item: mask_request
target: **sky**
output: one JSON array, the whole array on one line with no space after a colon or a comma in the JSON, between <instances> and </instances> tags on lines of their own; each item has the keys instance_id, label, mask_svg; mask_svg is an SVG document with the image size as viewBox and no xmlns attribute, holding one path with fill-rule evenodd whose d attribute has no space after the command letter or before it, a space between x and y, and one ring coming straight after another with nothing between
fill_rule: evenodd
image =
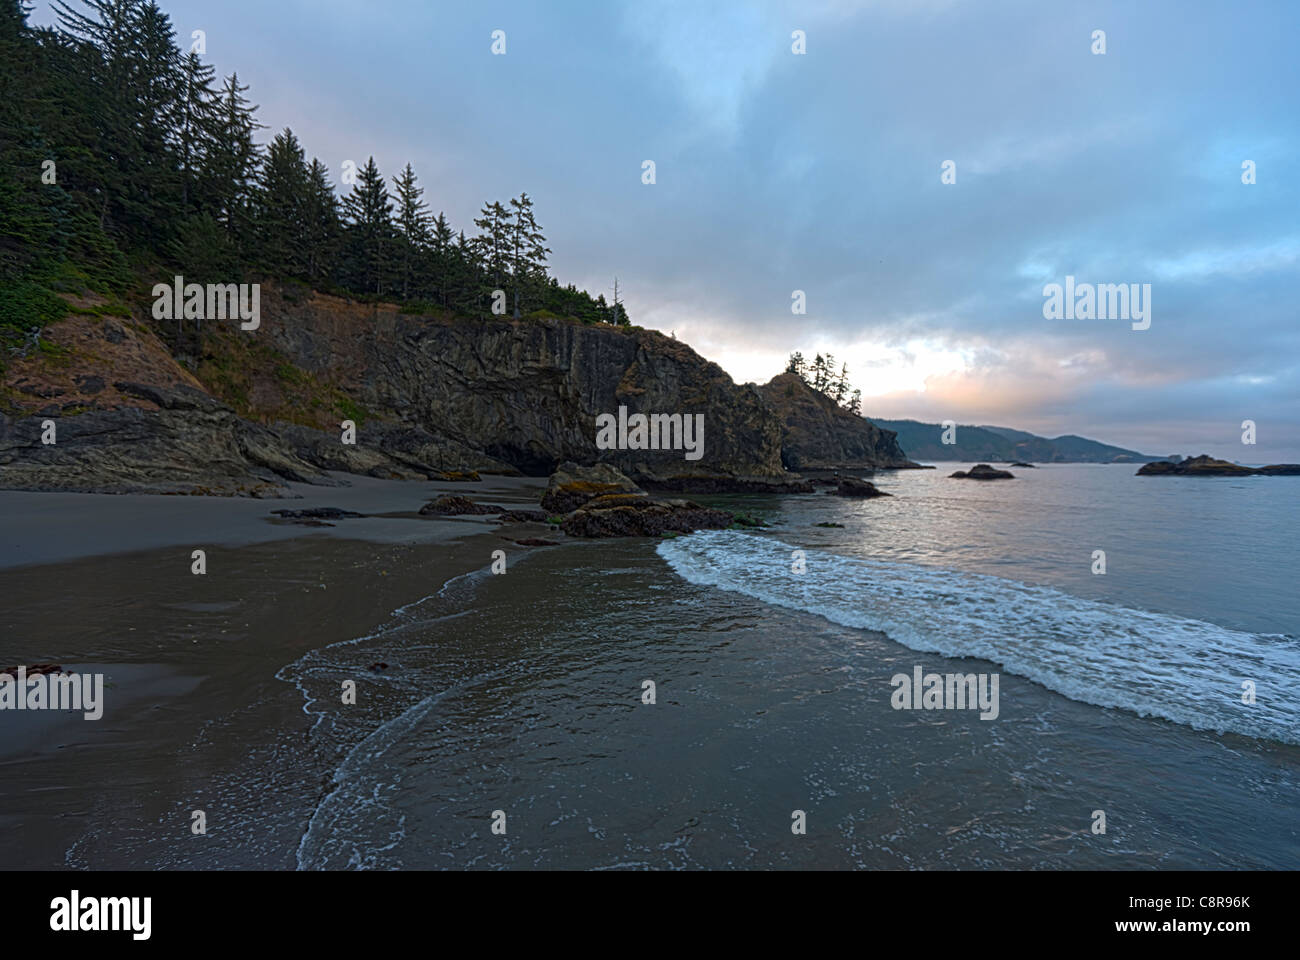
<instances>
[{"instance_id":1,"label":"sky","mask_svg":"<svg viewBox=\"0 0 1300 960\"><path fill-rule=\"evenodd\" d=\"M184 45L202 29L209 63L249 84L267 137L288 125L335 173L372 155L389 177L411 161L432 207L468 231L482 202L530 193L558 278L609 297L615 275L633 323L672 333L740 381L764 382L781 372L791 351L830 353L847 367L869 416L1012 426L1049 436L1071 432L1153 454L1208 453L1248 463L1300 460L1300 2L1182 0L1102 3L976 0L803 0L799 3L662 0L419 2L415 0L160 0ZM1069 276L1081 284L1150 284L1150 328L1135 331L1127 318L1046 319L1044 288ZM1242 444L1244 420L1255 422L1256 445ZM40 2L33 23L53 22L48 2ZM794 291L804 291L806 313L792 313ZM505 31L505 54L491 52L496 30ZM643 183L644 161L655 162L655 183ZM794 53L793 31L803 31L806 53Z\"/></svg>"}]
</instances>

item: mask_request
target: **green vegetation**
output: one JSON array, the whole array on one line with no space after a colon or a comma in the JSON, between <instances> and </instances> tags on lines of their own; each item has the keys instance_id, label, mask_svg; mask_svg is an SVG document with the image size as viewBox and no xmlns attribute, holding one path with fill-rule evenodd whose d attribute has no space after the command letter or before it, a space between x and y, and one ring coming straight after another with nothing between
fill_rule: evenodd
<instances>
[{"instance_id":1,"label":"green vegetation","mask_svg":"<svg viewBox=\"0 0 1300 960\"><path fill-rule=\"evenodd\" d=\"M345 396L341 396L336 402L336 407L345 419L352 420L359 426L373 415L364 406Z\"/></svg>"}]
</instances>

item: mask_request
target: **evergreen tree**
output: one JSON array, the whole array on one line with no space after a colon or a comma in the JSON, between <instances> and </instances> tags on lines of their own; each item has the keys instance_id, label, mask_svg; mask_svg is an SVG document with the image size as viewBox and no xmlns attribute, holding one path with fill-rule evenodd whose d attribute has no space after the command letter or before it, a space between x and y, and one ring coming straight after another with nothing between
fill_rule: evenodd
<instances>
[{"instance_id":1,"label":"evergreen tree","mask_svg":"<svg viewBox=\"0 0 1300 960\"><path fill-rule=\"evenodd\" d=\"M348 197L344 200L343 207L348 223L347 232L351 254L359 268L359 279L362 289L381 296L385 291L392 271L392 250L395 233L392 217L393 205L384 180L372 156L368 161Z\"/></svg>"},{"instance_id":2,"label":"evergreen tree","mask_svg":"<svg viewBox=\"0 0 1300 960\"><path fill-rule=\"evenodd\" d=\"M396 195L396 225L400 238L400 264L399 269L402 300L410 300L412 287L422 279L420 265L430 241L430 216L427 205L422 200L423 190L419 184L409 161L402 173L394 179Z\"/></svg>"},{"instance_id":3,"label":"evergreen tree","mask_svg":"<svg viewBox=\"0 0 1300 960\"><path fill-rule=\"evenodd\" d=\"M812 379L810 385L813 389L820 392L825 388L827 377L827 360L819 353L817 353L813 362L811 371L812 375Z\"/></svg>"},{"instance_id":4,"label":"evergreen tree","mask_svg":"<svg viewBox=\"0 0 1300 960\"><path fill-rule=\"evenodd\" d=\"M533 202L524 192L519 197L510 200L514 220L509 224L510 268L513 282L516 317L518 316L520 300L530 288L539 287L545 282L546 262L550 249L545 246L545 239L535 219L533 212Z\"/></svg>"},{"instance_id":5,"label":"evergreen tree","mask_svg":"<svg viewBox=\"0 0 1300 960\"><path fill-rule=\"evenodd\" d=\"M453 257L455 233L444 215L441 211L433 223L430 248L428 256L433 289L433 296L436 302L444 307L449 305L449 290L454 262Z\"/></svg>"},{"instance_id":6,"label":"evergreen tree","mask_svg":"<svg viewBox=\"0 0 1300 960\"><path fill-rule=\"evenodd\" d=\"M250 209L260 160L259 149L253 139L254 131L263 127L252 118L257 109L243 96L249 86L239 84L237 74L233 74L224 81L209 138L210 147L205 158L205 200L213 217L225 230L232 244L244 255L250 245L249 230Z\"/></svg>"},{"instance_id":7,"label":"evergreen tree","mask_svg":"<svg viewBox=\"0 0 1300 960\"><path fill-rule=\"evenodd\" d=\"M305 261L306 272L309 279L317 280L325 278L336 263L341 231L340 206L325 165L318 159L313 159L307 173L305 203L303 211L303 241L306 252Z\"/></svg>"},{"instance_id":8,"label":"evergreen tree","mask_svg":"<svg viewBox=\"0 0 1300 960\"><path fill-rule=\"evenodd\" d=\"M507 273L511 260L511 227L508 211L498 202L484 203L480 217L473 222L482 232L471 241L477 259L481 261L487 274L487 283L493 289L505 289Z\"/></svg>"},{"instance_id":9,"label":"evergreen tree","mask_svg":"<svg viewBox=\"0 0 1300 960\"><path fill-rule=\"evenodd\" d=\"M452 250L452 268L449 274L449 304L456 313L482 317L486 312L486 296L489 292L483 282L484 267L478 253L478 248L473 241L468 241L462 229Z\"/></svg>"},{"instance_id":10,"label":"evergreen tree","mask_svg":"<svg viewBox=\"0 0 1300 960\"><path fill-rule=\"evenodd\" d=\"M300 277L308 275L306 240L306 219L310 196L309 175L304 152L291 129L287 128L272 140L261 170L256 209L256 237L262 266L273 275Z\"/></svg>"},{"instance_id":11,"label":"evergreen tree","mask_svg":"<svg viewBox=\"0 0 1300 960\"><path fill-rule=\"evenodd\" d=\"M828 393L837 405L842 405L847 397L849 390L847 364L843 364L840 373L835 379L833 384L829 386Z\"/></svg>"},{"instance_id":12,"label":"evergreen tree","mask_svg":"<svg viewBox=\"0 0 1300 960\"><path fill-rule=\"evenodd\" d=\"M181 60L179 92L176 109L174 134L179 163L182 205L188 209L197 202L197 184L211 133L215 124L216 92L211 88L216 68L203 64L197 53L191 52Z\"/></svg>"},{"instance_id":13,"label":"evergreen tree","mask_svg":"<svg viewBox=\"0 0 1300 960\"><path fill-rule=\"evenodd\" d=\"M177 184L175 168L168 142L180 90L179 57L170 20L151 0L80 0L83 10L76 10L61 0L53 3L64 37L94 53L80 85L85 98L78 107L90 110L95 122L92 150L99 161L98 178L105 202L101 218L109 230L133 244L158 245L181 210L174 194Z\"/></svg>"}]
</instances>

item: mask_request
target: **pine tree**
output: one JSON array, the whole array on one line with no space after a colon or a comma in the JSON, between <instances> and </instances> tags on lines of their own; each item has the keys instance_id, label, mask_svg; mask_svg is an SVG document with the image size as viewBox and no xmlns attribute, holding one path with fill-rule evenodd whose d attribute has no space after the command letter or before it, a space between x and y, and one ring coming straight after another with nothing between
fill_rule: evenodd
<instances>
[{"instance_id":1,"label":"pine tree","mask_svg":"<svg viewBox=\"0 0 1300 960\"><path fill-rule=\"evenodd\" d=\"M441 211L433 223L431 240L433 249L436 254L445 255L450 249L455 238L455 234L446 218Z\"/></svg>"},{"instance_id":2,"label":"pine tree","mask_svg":"<svg viewBox=\"0 0 1300 960\"><path fill-rule=\"evenodd\" d=\"M303 213L303 241L306 253L305 263L308 279L319 280L327 276L336 264L341 230L339 201L329 180L328 169L319 159L313 159L307 173L306 195Z\"/></svg>"},{"instance_id":3,"label":"pine tree","mask_svg":"<svg viewBox=\"0 0 1300 960\"><path fill-rule=\"evenodd\" d=\"M191 51L180 63L180 87L175 117L174 136L179 162L182 204L188 208L197 201L196 187L208 144L208 137L214 126L217 95L212 86L216 68L203 64L197 53Z\"/></svg>"},{"instance_id":4,"label":"pine tree","mask_svg":"<svg viewBox=\"0 0 1300 960\"><path fill-rule=\"evenodd\" d=\"M508 211L498 202L484 203L480 217L473 222L482 232L471 241L477 257L483 264L487 274L487 282L494 289L503 289L506 285L507 274L511 261L511 228Z\"/></svg>"},{"instance_id":5,"label":"pine tree","mask_svg":"<svg viewBox=\"0 0 1300 960\"><path fill-rule=\"evenodd\" d=\"M347 230L351 252L360 268L359 279L362 288L377 295L383 295L392 272L392 250L395 234L392 217L393 205L384 180L372 156L361 173L351 192L344 201L343 208L349 222Z\"/></svg>"},{"instance_id":6,"label":"pine tree","mask_svg":"<svg viewBox=\"0 0 1300 960\"><path fill-rule=\"evenodd\" d=\"M393 179L396 192L396 224L400 239L400 281L403 300L410 300L412 286L420 280L420 265L431 239L429 209L421 198L424 192L419 183L409 162L401 174Z\"/></svg>"},{"instance_id":7,"label":"pine tree","mask_svg":"<svg viewBox=\"0 0 1300 960\"><path fill-rule=\"evenodd\" d=\"M485 294L489 292L484 285L485 269L479 255L479 248L473 241L468 240L462 229L452 250L452 268L449 274L449 304L454 311L461 314L483 316L485 312Z\"/></svg>"},{"instance_id":8,"label":"pine tree","mask_svg":"<svg viewBox=\"0 0 1300 960\"><path fill-rule=\"evenodd\" d=\"M854 389L847 407L849 412L856 416L861 416L861 389Z\"/></svg>"},{"instance_id":9,"label":"pine tree","mask_svg":"<svg viewBox=\"0 0 1300 960\"><path fill-rule=\"evenodd\" d=\"M819 353L816 355L812 365L812 377L811 386L815 391L820 391L824 390L827 378L827 360Z\"/></svg>"},{"instance_id":10,"label":"pine tree","mask_svg":"<svg viewBox=\"0 0 1300 960\"><path fill-rule=\"evenodd\" d=\"M835 378L834 382L829 388L828 392L837 405L842 405L848 394L849 390L847 364L843 364L839 375Z\"/></svg>"},{"instance_id":11,"label":"pine tree","mask_svg":"<svg viewBox=\"0 0 1300 960\"><path fill-rule=\"evenodd\" d=\"M520 299L529 291L545 283L546 261L551 250L545 246L545 238L536 222L533 212L533 202L525 192L509 201L513 211L513 221L509 224L510 268L513 282L516 317L518 316Z\"/></svg>"},{"instance_id":12,"label":"pine tree","mask_svg":"<svg viewBox=\"0 0 1300 960\"><path fill-rule=\"evenodd\" d=\"M139 246L157 245L180 213L175 168L168 142L180 89L179 55L169 18L150 0L80 0L84 10L76 10L61 0L53 4L64 37L94 55L85 62L86 74L75 83L81 94L74 109L87 111L95 123L87 144L98 162L93 165L102 203L100 221L113 233Z\"/></svg>"},{"instance_id":13,"label":"pine tree","mask_svg":"<svg viewBox=\"0 0 1300 960\"><path fill-rule=\"evenodd\" d=\"M794 374L806 382L807 377L806 372L807 364L801 352L797 351L790 355L789 361L785 372Z\"/></svg>"},{"instance_id":14,"label":"pine tree","mask_svg":"<svg viewBox=\"0 0 1300 960\"><path fill-rule=\"evenodd\" d=\"M272 140L261 170L256 205L256 238L262 266L273 275L301 277L308 275L306 251L306 219L309 203L309 175L304 152L292 130L287 127Z\"/></svg>"},{"instance_id":15,"label":"pine tree","mask_svg":"<svg viewBox=\"0 0 1300 960\"><path fill-rule=\"evenodd\" d=\"M259 149L253 139L254 131L263 127L252 118L257 109L243 96L249 86L239 84L237 74L233 74L224 81L208 140L211 146L205 158L204 187L209 211L226 232L232 243L243 254L247 254L250 210L260 159Z\"/></svg>"},{"instance_id":16,"label":"pine tree","mask_svg":"<svg viewBox=\"0 0 1300 960\"><path fill-rule=\"evenodd\" d=\"M134 18L135 40L132 59L134 100L139 157L138 178L132 200L136 217L150 246L159 247L171 236L171 227L184 212L181 200L181 186L173 151L174 124L180 107L183 83L179 52L170 18L150 0L138 7Z\"/></svg>"},{"instance_id":17,"label":"pine tree","mask_svg":"<svg viewBox=\"0 0 1300 960\"><path fill-rule=\"evenodd\" d=\"M434 298L437 303L445 307L449 305L449 292L453 267L453 254L455 234L444 214L440 212L437 218L433 221L430 248L428 256Z\"/></svg>"}]
</instances>

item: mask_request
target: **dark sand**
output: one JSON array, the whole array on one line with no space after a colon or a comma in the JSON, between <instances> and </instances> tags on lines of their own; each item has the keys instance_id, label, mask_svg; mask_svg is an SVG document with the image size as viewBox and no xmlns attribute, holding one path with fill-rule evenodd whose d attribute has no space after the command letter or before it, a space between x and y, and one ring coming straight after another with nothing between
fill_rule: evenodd
<instances>
[{"instance_id":1,"label":"dark sand","mask_svg":"<svg viewBox=\"0 0 1300 960\"><path fill-rule=\"evenodd\" d=\"M442 494L460 494L480 502L535 509L546 481L530 478L485 477L480 483L403 482L348 475L348 486L333 488L290 483L291 498L265 500L198 496L118 495L0 491L0 569L23 565L55 563L99 555L127 553L170 546L187 546L186 557L191 549L252 544L312 535L384 543L434 543L466 535L465 524L485 524L482 517L432 519L417 517L420 506ZM313 527L269 521L275 509L301 510L319 507L336 507L373 516L336 521L335 527Z\"/></svg>"},{"instance_id":2,"label":"dark sand","mask_svg":"<svg viewBox=\"0 0 1300 960\"><path fill-rule=\"evenodd\" d=\"M98 721L56 711L0 712L0 868L131 867L131 858L84 839L87 818L120 809L170 835L189 833L188 812L175 809L180 799L202 794L205 772L191 763L191 744L210 740L221 749L202 752L207 763L233 764L262 738L268 723L309 727L299 690L274 676L279 668L314 648L366 634L398 607L434 593L450 578L490 565L494 549L513 557L527 550L506 539L557 535L543 524L497 524L485 517L427 519L414 511L443 491L461 493L480 501L535 507L540 481L497 478L481 484L397 483L356 478L351 488L304 488L305 499L265 501L188 497L110 496L0 492L0 597L0 665L57 662L72 670L105 673L104 714ZM267 522L271 509L327 506L395 516L340 520L332 529ZM207 550L207 575L191 574L191 549ZM206 811L212 824L221 822L217 798ZM292 867L292 849L284 850L283 867Z\"/></svg>"}]
</instances>

